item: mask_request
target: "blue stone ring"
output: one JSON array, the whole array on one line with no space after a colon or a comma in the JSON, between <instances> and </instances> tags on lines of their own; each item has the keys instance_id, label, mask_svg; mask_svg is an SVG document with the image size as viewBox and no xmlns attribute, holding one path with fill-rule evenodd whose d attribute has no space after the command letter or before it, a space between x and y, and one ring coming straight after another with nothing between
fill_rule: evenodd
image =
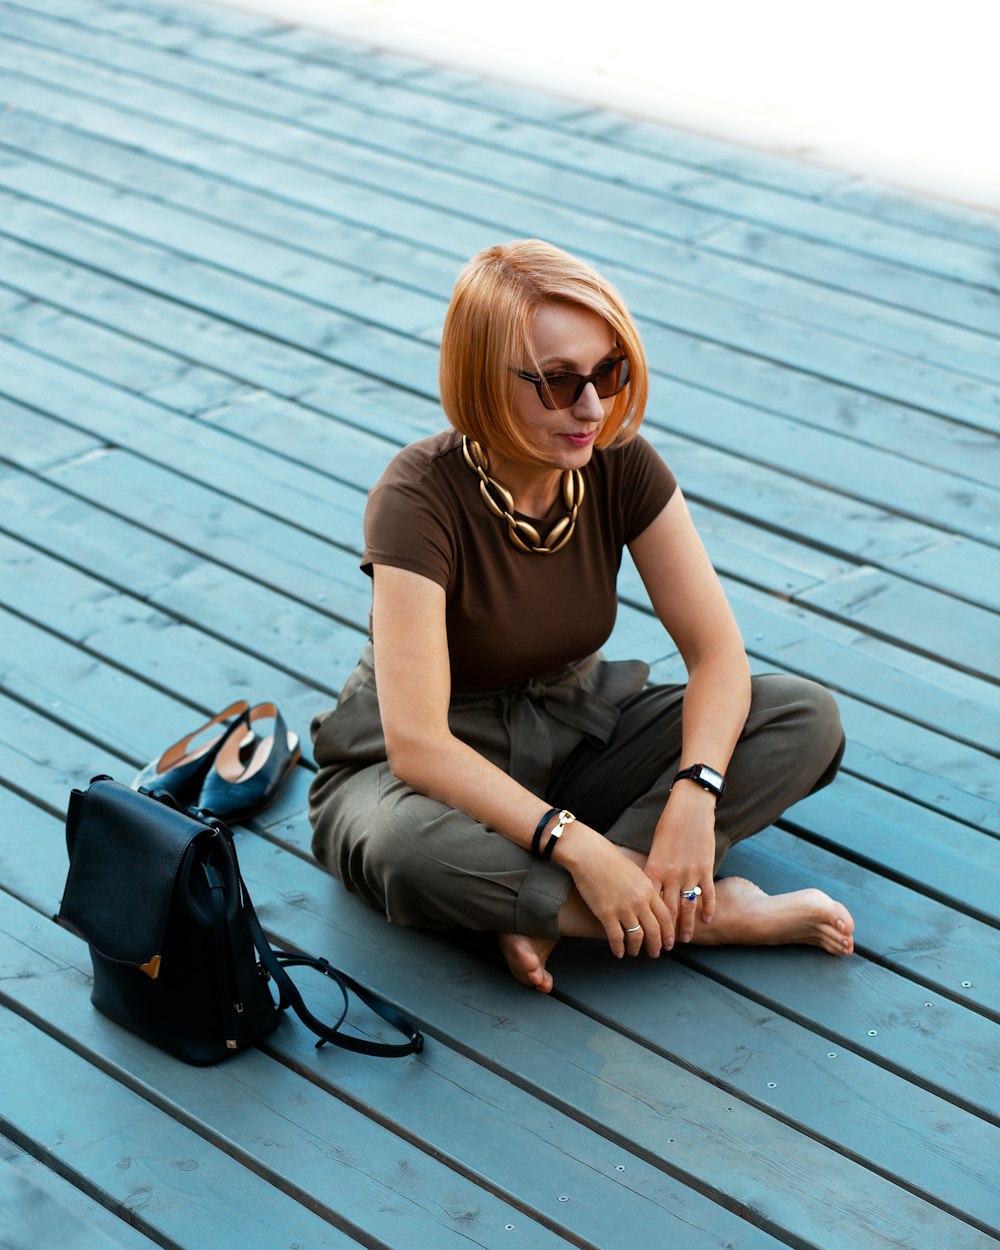
<instances>
[{"instance_id":1,"label":"blue stone ring","mask_svg":"<svg viewBox=\"0 0 1000 1250\"><path fill-rule=\"evenodd\" d=\"M681 898L689 902L694 902L702 893L701 886L696 886L681 890L680 893Z\"/></svg>"}]
</instances>

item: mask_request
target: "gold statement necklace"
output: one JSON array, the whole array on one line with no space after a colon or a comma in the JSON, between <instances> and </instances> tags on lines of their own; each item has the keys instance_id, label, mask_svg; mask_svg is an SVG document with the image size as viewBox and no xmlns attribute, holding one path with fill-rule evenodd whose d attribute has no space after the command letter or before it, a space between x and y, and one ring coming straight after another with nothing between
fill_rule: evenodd
<instances>
[{"instance_id":1,"label":"gold statement necklace","mask_svg":"<svg viewBox=\"0 0 1000 1250\"><path fill-rule=\"evenodd\" d=\"M509 540L521 552L537 554L553 554L566 545L573 533L579 508L584 498L585 489L583 476L580 470L565 470L562 475L561 485L566 514L552 526L544 540L535 526L514 516L514 499L508 489L485 471L483 448L478 443L462 436L462 450L466 464L479 478L480 494L489 511L506 522Z\"/></svg>"}]
</instances>

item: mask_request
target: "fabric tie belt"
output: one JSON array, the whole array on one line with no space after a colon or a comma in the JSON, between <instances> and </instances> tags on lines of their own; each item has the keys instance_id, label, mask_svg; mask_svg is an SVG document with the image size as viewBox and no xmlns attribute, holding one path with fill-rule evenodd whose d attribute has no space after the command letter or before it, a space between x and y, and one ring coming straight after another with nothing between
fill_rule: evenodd
<instances>
[{"instance_id":1,"label":"fabric tie belt","mask_svg":"<svg viewBox=\"0 0 1000 1250\"><path fill-rule=\"evenodd\" d=\"M534 793L543 796L549 785L553 768L552 743L545 715L581 733L590 744L601 747L607 744L620 719L620 708L603 694L596 694L582 683L600 661L600 655L594 655L553 675L486 692L477 692L477 698L500 699L503 723L510 739L509 775ZM601 683L614 689L609 692L624 698L643 686L649 669L641 662L604 662L602 676L611 674L612 680Z\"/></svg>"}]
</instances>

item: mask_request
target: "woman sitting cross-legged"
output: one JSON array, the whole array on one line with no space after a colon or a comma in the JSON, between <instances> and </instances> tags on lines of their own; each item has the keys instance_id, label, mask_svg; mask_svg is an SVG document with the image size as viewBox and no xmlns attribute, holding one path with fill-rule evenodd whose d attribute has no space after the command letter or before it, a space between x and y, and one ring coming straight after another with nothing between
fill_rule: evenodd
<instances>
[{"instance_id":1,"label":"woman sitting cross-legged","mask_svg":"<svg viewBox=\"0 0 1000 1250\"><path fill-rule=\"evenodd\" d=\"M807 680L777 674L751 678L740 634L671 471L638 432L647 398L648 370L636 327L616 291L588 265L534 239L488 249L471 260L458 279L444 327L440 372L442 403L452 429L408 446L394 458L368 499L362 568L373 577L371 640L333 709L316 717L312 730L318 771L309 796L315 855L351 889L397 924L495 931L514 977L544 992L553 985L546 959L560 937L604 937L616 955L657 955L681 943L815 943L834 955L853 951L853 921L846 908L815 888L770 897L745 878L715 878L726 851L834 778L844 748L836 704L825 689ZM608 662L599 654L616 621L616 578L626 546L687 669L687 685L647 686L648 668L642 661Z\"/></svg>"}]
</instances>

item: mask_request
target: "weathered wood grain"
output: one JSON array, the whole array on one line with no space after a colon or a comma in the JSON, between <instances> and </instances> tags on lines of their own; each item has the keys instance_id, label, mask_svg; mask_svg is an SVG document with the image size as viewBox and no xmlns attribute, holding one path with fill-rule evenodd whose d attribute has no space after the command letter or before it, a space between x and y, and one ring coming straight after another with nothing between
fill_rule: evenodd
<instances>
[{"instance_id":1,"label":"weathered wood grain","mask_svg":"<svg viewBox=\"0 0 1000 1250\"><path fill-rule=\"evenodd\" d=\"M400 1248L416 1244L537 1247L564 1245L566 1232L580 1245L611 1245L625 1208L630 1226L652 1235L692 1237L697 1247L775 1247L780 1244L706 1199L659 1175L643 1160L618 1147L613 1154L596 1134L548 1108L448 1047L435 1044L421 1058L394 1065L355 1063L353 1079L334 1049L318 1054L290 1020L266 1047L281 1063L254 1052L198 1077L101 1019L86 1000L86 976L71 970L88 964L85 946L49 925L39 939L29 911L0 904L3 927L14 940L30 941L64 966L61 974L22 977L9 998L20 1011L44 1017L52 1029L72 1034L78 1047L125 1083L146 1089L176 1115L214 1136L225 1131L231 1151L256 1157L257 1167L314 1197L319 1210L336 1208L339 1222L354 1216L363 1235ZM612 1156L627 1175L621 1178L601 1155ZM556 1190L573 1192L569 1210ZM560 1234L539 1225L535 1211ZM514 1138L498 1150L497 1136ZM312 1002L319 986L305 986Z\"/></svg>"},{"instance_id":2,"label":"weathered wood grain","mask_svg":"<svg viewBox=\"0 0 1000 1250\"><path fill-rule=\"evenodd\" d=\"M7 1167L83 1226L76 1239L64 1223L55 1236L40 1235L30 1218L13 1217L14 1228L6 1229L7 1244L18 1250L35 1250L39 1244L57 1244L69 1250L86 1250L95 1245L94 1236L104 1236L106 1246L113 1246L120 1250L151 1250L155 1244L118 1215L110 1211L8 1139L0 1137L0 1153Z\"/></svg>"},{"instance_id":3,"label":"weathered wood grain","mask_svg":"<svg viewBox=\"0 0 1000 1250\"><path fill-rule=\"evenodd\" d=\"M722 143L187 0L0 0L0 532L0 991L4 1012L0 1156L19 1169L1 1224L28 1194L62 1224L42 1241L69 1245L82 1220L122 1247L439 1246L573 1245L620 1250L621 1238L701 1250L986 1248L1000 1239L997 931L1000 837L996 765L1000 365L996 220ZM272 807L236 838L264 923L283 940L327 955L421 1021L430 1039L424 1056L393 1064L316 1050L289 1021L263 1049L206 1074L175 1064L102 1019L87 1003L87 947L51 923L67 868L61 820L69 788L104 770L123 778L237 696L277 700L300 737L349 674L367 630L370 585L357 568L365 495L397 447L440 429L435 349L451 284L463 259L487 242L538 233L596 260L627 293L649 349L653 391L645 432L677 473L742 627L754 671L785 670L822 680L837 694L849 740L842 777L731 854L724 867L776 891L819 885L852 909L860 954L838 961L811 949L688 948L660 960L613 961L602 943L563 943L552 957L556 994L543 998L513 983L488 940L393 930L310 861L307 758ZM683 665L627 559L610 655L644 655L659 680L684 680ZM354 1028L378 1037L381 1024L354 1011ZM60 1099L32 1098L57 1080Z\"/></svg>"},{"instance_id":4,"label":"weathered wood grain","mask_svg":"<svg viewBox=\"0 0 1000 1250\"><path fill-rule=\"evenodd\" d=\"M33 1178L5 1163L0 1163L0 1240L10 1250L32 1250L41 1245L58 1245L68 1250L121 1250L122 1242L105 1231L98 1228L53 1198L48 1190L36 1184Z\"/></svg>"},{"instance_id":5,"label":"weathered wood grain","mask_svg":"<svg viewBox=\"0 0 1000 1250\"><path fill-rule=\"evenodd\" d=\"M206 1240L227 1250L271 1250L303 1243L332 1250L348 1250L359 1243L290 1195L282 1192L189 1128L177 1123L63 1044L8 1010L0 1019L4 1048L18 1050L17 1072L5 1073L0 1125L8 1135L30 1137L44 1153L45 1161L103 1202L129 1212L128 1218L154 1241L193 1246ZM42 1098L37 1091L57 1068L72 1098ZM230 1201L219 1202L220 1193L228 1194Z\"/></svg>"},{"instance_id":6,"label":"weathered wood grain","mask_svg":"<svg viewBox=\"0 0 1000 1250\"><path fill-rule=\"evenodd\" d=\"M241 846L241 855L248 878L251 882L262 914L273 924L275 915L272 899L289 898L297 900L292 904L292 911L297 913L297 940L302 940L301 931L304 925L307 931L315 927L312 917L312 907L302 914L302 903L314 893L310 881L322 886L323 874L300 862L296 864L287 856L279 861L275 859L274 853L252 839L243 839ZM630 1058L627 1047L623 1048L621 1041L617 1042L612 1050L607 1050L593 1039L590 1044L590 1049L604 1055L604 1065L593 1070L593 1076L600 1081L612 1080L621 1093L617 1094L616 1101L621 1101L622 1095L638 1077L638 1071L632 1071L636 1065L655 1068L663 1066L663 1061L650 1052L643 1060L638 1053ZM468 1049L476 1032L475 1023L481 1014L478 1008L473 1014L471 1033L467 1010L455 1017L455 1009L463 1002L475 1002L468 999L469 982L474 983L488 975L488 969L481 969L471 974L468 970L458 977L450 977L440 985L437 997L443 992L448 1001L447 1006L436 1013L436 1019L441 1020L442 1011L453 1018L452 1029L462 1020L457 1040L461 1041L464 1049ZM733 1118L728 1121L727 1128L717 1143L724 1157L726 1153L725 1139L733 1133L739 1134L747 1132L747 1115L751 1124L755 1114L748 1104L745 1110L741 1110L739 1103L733 1101L736 1091L725 1090L714 1100L705 1096L699 1100L698 1118L719 1114ZM542 1088L548 1088L550 1098L556 1089L563 1095L556 1105L570 1095L569 1106L578 1116L587 1104L580 1102L585 1086L581 1086L573 1095L574 1083L558 1079L554 1070L547 1064L539 1068L529 1059L522 1058L520 1070L522 1077L528 1077L533 1083L542 1080ZM681 1074L682 1070L678 1068L674 1078L670 1083L671 1100L675 1109L668 1131L677 1135L668 1142L661 1136L650 1138L648 1128L637 1141L639 1145L658 1140L657 1154L674 1156L674 1152L669 1149L670 1145L680 1144L685 1132L684 1123L691 1118L693 1108L688 1107L686 1115L682 1118L677 1117L682 1107L676 1100L684 1100L686 1079ZM534 1011L529 1011L527 1017L521 1011L514 1017L522 1019L521 1029L530 1024L531 1033L547 1047L551 1047L555 1039L550 1034L552 1022L548 1020L548 1014L553 1008L536 997L522 996L526 1007L530 1008L537 1004L546 1013L540 1016ZM509 1019L507 1026L509 1032L502 1038L495 1038L489 1043L493 1062L505 1063L504 1057L513 1038L510 1033L517 1034L513 1019ZM368 913L364 913L361 926L346 918L341 918L348 934L366 933L379 922ZM684 1001L683 990L692 987L690 980L682 979L675 1006L664 1008L668 1017L680 1010L682 1017L688 1014L681 1005ZM461 957L458 948L448 948L440 953L447 964L457 962L468 967L468 957ZM905 1224L911 1200L901 1191L895 1201L899 1203L898 1214ZM804 1164L807 1170L809 1157L814 1148L809 1143L809 1138L804 1138L800 1147L800 1166ZM777 1157L772 1156L764 1167L765 1173L776 1166L780 1172L784 1167L779 1150ZM684 1151L676 1158L673 1166L686 1170L691 1165ZM341 934L332 932L328 924L320 924L327 940L339 940ZM658 1042L657 1049L661 1050L665 1047L676 1053L674 1040L672 1035L670 1039ZM508 984L504 979L498 987L501 991L497 1009L503 1012L502 1001L510 995L502 992ZM123 1041L125 1048L138 1048L140 1052L149 1050L127 1038ZM86 1038L89 1031L85 1022L75 1025L76 1032ZM768 1132L780 1141L781 1134L777 1122ZM843 1165L835 1162L832 1156L829 1165L835 1172L843 1171ZM821 1210L824 1199L821 1193L815 1195L817 1211ZM928 1211L927 1215L932 1227L938 1225L938 1217ZM730 1067L725 1077L729 1084L734 1084L734 1074ZM287 878L285 868L291 869L294 887ZM258 864L269 864L262 877ZM727 1188L731 1193L735 1178L730 1178ZM380 940L372 933L377 945L384 945L384 938ZM962 1245L962 1233L956 1229L955 1233ZM355 946L358 940L351 936L350 945ZM822 961L824 956L814 954L813 958ZM727 1034L723 1029L718 1036L726 1038ZM642 993L648 1001L649 995L647 990ZM630 1121L635 1117L633 1112L627 1116ZM422 1009L427 1010L427 1003L425 998ZM712 1106L713 1101L718 1101L718 1108ZM592 1022L589 1027L592 1033L595 1026ZM627 1098L622 1107L628 1108ZM592 1114L585 1114L583 1118L588 1119ZM767 1055L760 1057L767 1063ZM664 967L664 973L669 969L669 964ZM772 1054L770 1062L776 1062ZM756 1167L763 1166L759 1160ZM495 1035L495 1028L489 1031ZM919 1238L914 1244L921 1244ZM353 905L349 910L354 913ZM49 1008L49 1014L55 1009ZM477 1050L480 1043L475 1043ZM612 1042L609 1036L608 1045ZM575 1083L579 1085L579 1077Z\"/></svg>"}]
</instances>

